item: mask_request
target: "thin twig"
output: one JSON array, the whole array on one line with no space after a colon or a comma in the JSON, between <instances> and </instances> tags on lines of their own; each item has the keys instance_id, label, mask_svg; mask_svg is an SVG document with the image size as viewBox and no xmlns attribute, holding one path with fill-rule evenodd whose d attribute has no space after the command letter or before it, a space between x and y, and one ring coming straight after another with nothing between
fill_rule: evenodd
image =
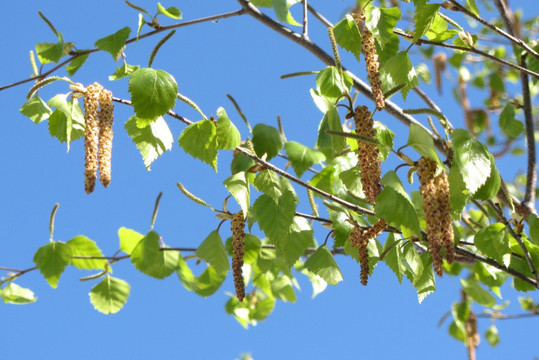
<instances>
[{"instance_id":1,"label":"thin twig","mask_svg":"<svg viewBox=\"0 0 539 360\"><path fill-rule=\"evenodd\" d=\"M503 30L497 27L491 23L485 20L479 16L471 12L454 0L449 0L455 7L459 11L476 20L485 26L505 37L512 42L518 46L524 49L536 58L539 59L539 54L529 46L522 40L512 35L515 34L509 34Z\"/></svg>"},{"instance_id":2,"label":"thin twig","mask_svg":"<svg viewBox=\"0 0 539 360\"><path fill-rule=\"evenodd\" d=\"M216 15L197 19L167 26L162 26L155 30L127 40L126 45L162 32L177 28L196 24L206 22L242 15L246 12L242 9L235 11ZM84 55L100 51L101 50L97 48L87 50L74 53L65 60L47 71L37 76L34 76L8 85L0 86L0 91L19 85L29 82L42 79L46 77L78 57Z\"/></svg>"},{"instance_id":3,"label":"thin twig","mask_svg":"<svg viewBox=\"0 0 539 360\"><path fill-rule=\"evenodd\" d=\"M426 104L428 106L432 109L440 113L444 113L442 111L436 103L423 91L418 87L417 86L412 88L412 89ZM445 121L447 122L451 129L454 129L454 127L451 123L446 116Z\"/></svg>"},{"instance_id":4,"label":"thin twig","mask_svg":"<svg viewBox=\"0 0 539 360\"><path fill-rule=\"evenodd\" d=\"M539 312L534 312L519 314L513 314L507 315L496 312L491 312L479 314L478 313L477 318L486 318L494 320L500 320L519 319L526 318L535 317L539 316Z\"/></svg>"},{"instance_id":5,"label":"thin twig","mask_svg":"<svg viewBox=\"0 0 539 360\"><path fill-rule=\"evenodd\" d=\"M302 0L303 8L303 28L302 37L306 39L308 39L308 1L306 0Z\"/></svg>"}]
</instances>

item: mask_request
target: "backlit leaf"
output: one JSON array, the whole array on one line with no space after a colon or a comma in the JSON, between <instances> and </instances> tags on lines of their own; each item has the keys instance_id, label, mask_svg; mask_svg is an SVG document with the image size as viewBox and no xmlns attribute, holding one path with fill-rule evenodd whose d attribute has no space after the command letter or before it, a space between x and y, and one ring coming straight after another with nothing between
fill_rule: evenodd
<instances>
[{"instance_id":1,"label":"backlit leaf","mask_svg":"<svg viewBox=\"0 0 539 360\"><path fill-rule=\"evenodd\" d=\"M380 71L385 91L393 88L400 84L404 83L408 85L400 90L404 100L406 100L407 93L414 87L419 85L417 74L410 60L407 52L402 51L383 62Z\"/></svg>"},{"instance_id":2,"label":"backlit leaf","mask_svg":"<svg viewBox=\"0 0 539 360\"><path fill-rule=\"evenodd\" d=\"M157 6L157 10L159 14L162 14L170 18L175 19L177 20L182 19L182 14L180 10L178 8L174 7L164 8L158 1Z\"/></svg>"},{"instance_id":3,"label":"backlit leaf","mask_svg":"<svg viewBox=\"0 0 539 360\"><path fill-rule=\"evenodd\" d=\"M239 172L224 180L223 184L225 185L228 190L234 197L244 212L244 216L246 216L250 205L250 191L249 184L246 178L247 173L243 172Z\"/></svg>"},{"instance_id":4,"label":"backlit leaf","mask_svg":"<svg viewBox=\"0 0 539 360\"><path fill-rule=\"evenodd\" d=\"M0 290L0 296L4 303L17 304L26 304L35 302L37 299L34 294L30 289L24 288L10 281L4 288Z\"/></svg>"},{"instance_id":5,"label":"backlit leaf","mask_svg":"<svg viewBox=\"0 0 539 360\"><path fill-rule=\"evenodd\" d=\"M474 279L460 279L461 284L466 294L472 299L476 302L483 306L490 307L495 304L495 298L486 290L482 288L478 282Z\"/></svg>"},{"instance_id":6,"label":"backlit leaf","mask_svg":"<svg viewBox=\"0 0 539 360\"><path fill-rule=\"evenodd\" d=\"M118 230L119 241L120 243L120 249L126 253L131 254L133 250L139 242L144 236L144 235L137 232L133 230L123 227Z\"/></svg>"},{"instance_id":7,"label":"backlit leaf","mask_svg":"<svg viewBox=\"0 0 539 360\"><path fill-rule=\"evenodd\" d=\"M281 239L286 237L293 222L294 215L295 213L296 201L294 194L289 191L284 191L277 203L274 199L267 195L261 195L255 202L253 206L253 211L259 225L271 242L275 243Z\"/></svg>"},{"instance_id":8,"label":"backlit leaf","mask_svg":"<svg viewBox=\"0 0 539 360\"><path fill-rule=\"evenodd\" d=\"M220 236L218 231L214 229L208 236L199 246L196 251L197 256L203 259L211 265L219 274L228 272L230 268L228 257L227 253Z\"/></svg>"},{"instance_id":9,"label":"backlit leaf","mask_svg":"<svg viewBox=\"0 0 539 360\"><path fill-rule=\"evenodd\" d=\"M309 148L303 145L293 141L290 141L285 144L285 150L288 157L298 177L301 177L302 174L314 164L319 163L325 160L324 154L318 151Z\"/></svg>"},{"instance_id":10,"label":"backlit leaf","mask_svg":"<svg viewBox=\"0 0 539 360\"><path fill-rule=\"evenodd\" d=\"M224 108L220 107L217 111L218 118L217 121L217 134L216 132L218 149L231 150L235 148L240 145L241 136L235 125L230 121L226 112Z\"/></svg>"},{"instance_id":11,"label":"backlit leaf","mask_svg":"<svg viewBox=\"0 0 539 360\"><path fill-rule=\"evenodd\" d=\"M180 255L177 272L178 277L183 285L187 290L192 291L203 297L207 297L215 293L223 283L226 277L226 273L224 272L220 274L212 267L207 267L203 273L196 278L193 273L183 258Z\"/></svg>"},{"instance_id":12,"label":"backlit leaf","mask_svg":"<svg viewBox=\"0 0 539 360\"><path fill-rule=\"evenodd\" d=\"M254 126L253 131L252 143L257 156L261 157L265 154L267 154L266 160L269 160L275 156L282 148L284 144L283 138L279 131L273 127L260 123Z\"/></svg>"},{"instance_id":13,"label":"backlit leaf","mask_svg":"<svg viewBox=\"0 0 539 360\"><path fill-rule=\"evenodd\" d=\"M153 162L166 151L172 149L172 145L174 141L172 134L165 120L161 116L144 128L139 128L137 125L137 120L136 116L132 116L125 122L124 126L132 140L141 153L144 164L148 171Z\"/></svg>"},{"instance_id":14,"label":"backlit leaf","mask_svg":"<svg viewBox=\"0 0 539 360\"><path fill-rule=\"evenodd\" d=\"M114 60L117 61L120 59L124 45L129 36L131 29L128 27L124 27L115 33L100 39L95 42L95 46L101 50L105 51L111 54Z\"/></svg>"},{"instance_id":15,"label":"backlit leaf","mask_svg":"<svg viewBox=\"0 0 539 360\"><path fill-rule=\"evenodd\" d=\"M159 236L155 231L151 231L142 239L141 239L131 252L131 261L137 269L147 275L160 279L166 278L174 272L177 268L180 255L178 251L162 251L161 249Z\"/></svg>"},{"instance_id":16,"label":"backlit leaf","mask_svg":"<svg viewBox=\"0 0 539 360\"><path fill-rule=\"evenodd\" d=\"M479 250L484 254L507 266L509 266L511 259L511 247L510 249L508 234L503 223L495 223L479 230L474 237L474 243Z\"/></svg>"},{"instance_id":17,"label":"backlit leaf","mask_svg":"<svg viewBox=\"0 0 539 360\"><path fill-rule=\"evenodd\" d=\"M53 241L39 248L35 254L33 259L38 269L43 275L52 288L57 288L58 281L61 275L64 271L66 267L71 262L72 252L69 246L64 243Z\"/></svg>"},{"instance_id":18,"label":"backlit leaf","mask_svg":"<svg viewBox=\"0 0 539 360\"><path fill-rule=\"evenodd\" d=\"M131 95L131 99L137 118L153 121L164 114L174 106L178 89L175 79L169 74L162 70L156 70L149 68L142 68L137 70L130 75L129 84L128 88Z\"/></svg>"},{"instance_id":19,"label":"backlit leaf","mask_svg":"<svg viewBox=\"0 0 539 360\"><path fill-rule=\"evenodd\" d=\"M304 265L306 269L319 276L323 279L328 283L332 285L336 285L343 280L342 274L333 256L329 250L326 245L322 245L307 259Z\"/></svg>"},{"instance_id":20,"label":"backlit leaf","mask_svg":"<svg viewBox=\"0 0 539 360\"><path fill-rule=\"evenodd\" d=\"M37 94L31 98L24 104L21 106L20 110L22 114L28 117L36 124L38 124L43 121L49 118L53 111L50 108Z\"/></svg>"},{"instance_id":21,"label":"backlit leaf","mask_svg":"<svg viewBox=\"0 0 539 360\"><path fill-rule=\"evenodd\" d=\"M130 285L125 281L111 276L107 274L100 283L93 287L89 294L90 298L90 301L96 310L105 314L114 314L121 310L127 301L130 293Z\"/></svg>"},{"instance_id":22,"label":"backlit leaf","mask_svg":"<svg viewBox=\"0 0 539 360\"><path fill-rule=\"evenodd\" d=\"M485 183L491 172L491 159L490 154L486 146L481 143L466 130L462 129L456 129L452 132L454 155L454 160L458 165L462 175L463 180L468 190L473 194Z\"/></svg>"},{"instance_id":23,"label":"backlit leaf","mask_svg":"<svg viewBox=\"0 0 539 360\"><path fill-rule=\"evenodd\" d=\"M73 256L100 257L104 256L101 251L98 247L95 242L86 237L82 235L80 235L73 238L66 243L70 248ZM70 263L79 269L105 269L106 260L102 259L78 259L72 258Z\"/></svg>"},{"instance_id":24,"label":"backlit leaf","mask_svg":"<svg viewBox=\"0 0 539 360\"><path fill-rule=\"evenodd\" d=\"M345 18L340 21L334 25L333 30L335 37L336 41L340 46L353 54L359 62L361 51L362 51L361 44L361 37L358 26L350 14L346 14Z\"/></svg>"},{"instance_id":25,"label":"backlit leaf","mask_svg":"<svg viewBox=\"0 0 539 360\"><path fill-rule=\"evenodd\" d=\"M185 152L198 159L199 159L208 164L217 172L217 149L218 147L216 133L217 133L216 126L209 120L202 120L192 124L183 130L179 138L179 143Z\"/></svg>"}]
</instances>

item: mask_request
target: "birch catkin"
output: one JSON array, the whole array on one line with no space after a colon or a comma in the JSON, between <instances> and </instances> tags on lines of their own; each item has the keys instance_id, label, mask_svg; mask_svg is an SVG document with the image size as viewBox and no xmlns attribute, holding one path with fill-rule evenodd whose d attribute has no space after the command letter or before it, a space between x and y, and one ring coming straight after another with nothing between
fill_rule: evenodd
<instances>
[{"instance_id":1,"label":"birch catkin","mask_svg":"<svg viewBox=\"0 0 539 360\"><path fill-rule=\"evenodd\" d=\"M367 247L370 240L371 239L375 238L382 233L386 225L385 221L383 219L379 219L377 223L365 230L359 226L355 227L349 237L350 244L354 247L358 248L359 252L359 260L361 269L360 278L362 285L366 286L368 282L368 278L370 271L369 264L368 251Z\"/></svg>"},{"instance_id":2,"label":"birch catkin","mask_svg":"<svg viewBox=\"0 0 539 360\"><path fill-rule=\"evenodd\" d=\"M94 190L97 177L97 160L99 137L98 110L100 94L103 88L100 84L96 82L86 88L86 91L84 99L85 119L85 190L88 195Z\"/></svg>"},{"instance_id":3,"label":"birch catkin","mask_svg":"<svg viewBox=\"0 0 539 360\"><path fill-rule=\"evenodd\" d=\"M242 271L242 267L244 262L243 257L244 259L245 234L244 230L245 222L242 209L240 211L234 214L231 223L231 228L233 236L232 238L233 256L232 266L234 282L237 298L241 303L245 296L245 288Z\"/></svg>"},{"instance_id":4,"label":"birch catkin","mask_svg":"<svg viewBox=\"0 0 539 360\"><path fill-rule=\"evenodd\" d=\"M380 180L381 178L381 161L379 158L379 150L377 145L362 141L358 141L358 162L361 172L361 181L364 193L367 200L370 204L374 204L377 196L381 190ZM354 113L354 118L357 134L367 137L372 138L376 137L376 131L372 117L370 112L366 106L357 106Z\"/></svg>"},{"instance_id":5,"label":"birch catkin","mask_svg":"<svg viewBox=\"0 0 539 360\"><path fill-rule=\"evenodd\" d=\"M100 100L99 123L100 128L99 137L99 168L100 180L103 186L106 187L110 184L111 178L111 156L113 132L112 128L113 122L113 110L112 93L108 90L102 90L100 94Z\"/></svg>"},{"instance_id":6,"label":"birch catkin","mask_svg":"<svg viewBox=\"0 0 539 360\"><path fill-rule=\"evenodd\" d=\"M422 157L417 163L420 186L420 191L423 201L423 209L425 214L426 228L426 232L428 237L429 249L433 259L433 268L440 277L443 275L442 246L445 248L447 261L452 264L455 252L454 245L454 232L452 226L452 222L449 192L449 185L447 173L443 172L437 176L434 176L436 171L437 165L434 160Z\"/></svg>"}]
</instances>

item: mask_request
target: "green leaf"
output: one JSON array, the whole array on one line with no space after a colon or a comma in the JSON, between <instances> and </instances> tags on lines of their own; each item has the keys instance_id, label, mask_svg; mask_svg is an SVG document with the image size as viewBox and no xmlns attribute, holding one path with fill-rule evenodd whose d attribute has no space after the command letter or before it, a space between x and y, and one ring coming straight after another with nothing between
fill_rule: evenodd
<instances>
[{"instance_id":1,"label":"green leaf","mask_svg":"<svg viewBox=\"0 0 539 360\"><path fill-rule=\"evenodd\" d=\"M385 187L376 199L375 208L376 215L394 226L403 226L417 235L421 234L418 218L412 203L410 200L394 189L390 187Z\"/></svg>"},{"instance_id":2,"label":"green leaf","mask_svg":"<svg viewBox=\"0 0 539 360\"><path fill-rule=\"evenodd\" d=\"M90 296L90 301L96 310L105 314L114 314L121 310L127 301L130 293L130 285L125 281L111 276L107 274L101 282L94 286L89 294Z\"/></svg>"},{"instance_id":3,"label":"green leaf","mask_svg":"<svg viewBox=\"0 0 539 360\"><path fill-rule=\"evenodd\" d=\"M104 257L101 251L98 247L95 242L86 237L82 235L78 235L70 240L66 243L72 251L72 256ZM72 258L70 263L79 269L105 269L106 261L105 259L78 259Z\"/></svg>"},{"instance_id":4,"label":"green leaf","mask_svg":"<svg viewBox=\"0 0 539 360\"><path fill-rule=\"evenodd\" d=\"M280 132L276 129L274 127L259 123L253 127L253 136L252 140L253 146L257 156L261 157L265 154L267 154L266 160L268 161L275 156L282 148L284 144L283 138Z\"/></svg>"},{"instance_id":5,"label":"green leaf","mask_svg":"<svg viewBox=\"0 0 539 360\"><path fill-rule=\"evenodd\" d=\"M407 93L414 87L419 85L418 77L406 51L402 51L394 56L386 60L380 70L381 76L383 79L384 89L388 90L393 88L400 84L405 83L408 85L400 90L404 100L406 100Z\"/></svg>"},{"instance_id":6,"label":"green leaf","mask_svg":"<svg viewBox=\"0 0 539 360\"><path fill-rule=\"evenodd\" d=\"M432 260L430 254L425 252L420 256L423 267L421 274L417 276L414 282L414 286L416 287L418 298L420 305L422 302L428 295L436 290L435 285L435 279L433 267L431 266Z\"/></svg>"},{"instance_id":7,"label":"green leaf","mask_svg":"<svg viewBox=\"0 0 539 360\"><path fill-rule=\"evenodd\" d=\"M162 70L156 70L149 68L141 68L132 73L129 80L129 91L131 95L131 99L137 118L152 121L163 115L174 106L176 99L178 86L173 76Z\"/></svg>"},{"instance_id":8,"label":"green leaf","mask_svg":"<svg viewBox=\"0 0 539 360\"><path fill-rule=\"evenodd\" d=\"M381 49L384 49L386 43L398 36L393 33L393 30L401 16L400 8L378 8L373 6L369 6L369 11L366 11L366 19L365 23L368 29L369 29L380 45Z\"/></svg>"},{"instance_id":9,"label":"green leaf","mask_svg":"<svg viewBox=\"0 0 539 360\"><path fill-rule=\"evenodd\" d=\"M409 130L409 136L407 144L416 150L420 155L434 160L440 163L436 150L432 136L428 133L426 129L419 125L412 123Z\"/></svg>"},{"instance_id":10,"label":"green leaf","mask_svg":"<svg viewBox=\"0 0 539 360\"><path fill-rule=\"evenodd\" d=\"M515 109L513 103L507 103L500 115L499 120L499 125L501 130L506 134L508 138L513 139L517 138L524 130L524 126L522 122L515 119Z\"/></svg>"},{"instance_id":11,"label":"green leaf","mask_svg":"<svg viewBox=\"0 0 539 360\"><path fill-rule=\"evenodd\" d=\"M228 257L227 253L220 236L218 231L214 229L208 236L199 246L196 251L196 254L198 257L203 259L211 265L219 274L228 272L230 268Z\"/></svg>"},{"instance_id":12,"label":"green leaf","mask_svg":"<svg viewBox=\"0 0 539 360\"><path fill-rule=\"evenodd\" d=\"M46 64L52 62L58 63L59 60L63 57L64 53L64 42L62 34L58 31L58 43L40 43L36 44L36 53L41 64Z\"/></svg>"},{"instance_id":13,"label":"green leaf","mask_svg":"<svg viewBox=\"0 0 539 360\"><path fill-rule=\"evenodd\" d=\"M321 95L335 100L339 97L344 93L348 93L352 84L351 79L345 74L341 72L334 66L329 66L324 69L317 75L316 82L318 91Z\"/></svg>"},{"instance_id":14,"label":"green leaf","mask_svg":"<svg viewBox=\"0 0 539 360\"><path fill-rule=\"evenodd\" d=\"M376 129L376 133L375 137L378 141L378 148L380 152L381 160L385 161L390 153L393 147L394 133L390 130L382 123L378 121L374 121L374 128Z\"/></svg>"},{"instance_id":15,"label":"green leaf","mask_svg":"<svg viewBox=\"0 0 539 360\"><path fill-rule=\"evenodd\" d=\"M331 130L335 131L342 132L343 130L339 114L336 107L332 105L327 111L324 116L320 124L318 132L317 147L322 150L329 150L329 154L331 155L334 153L339 153L346 148L346 141L344 137L330 135L326 133L326 130Z\"/></svg>"},{"instance_id":16,"label":"green leaf","mask_svg":"<svg viewBox=\"0 0 539 360\"><path fill-rule=\"evenodd\" d=\"M233 158L230 167L232 175L242 171L246 172L256 164L254 160L243 154L243 153L238 152L233 154Z\"/></svg>"},{"instance_id":17,"label":"green leaf","mask_svg":"<svg viewBox=\"0 0 539 360\"><path fill-rule=\"evenodd\" d=\"M89 56L89 54L84 54L78 56L72 60L69 64L65 66L67 72L70 77L72 77L82 66L85 62Z\"/></svg>"},{"instance_id":18,"label":"green leaf","mask_svg":"<svg viewBox=\"0 0 539 360\"><path fill-rule=\"evenodd\" d=\"M450 193L450 202L452 213L453 218L460 220L461 214L466 204L468 197L468 193L459 168L457 164L453 163L450 169L448 179L449 177Z\"/></svg>"},{"instance_id":19,"label":"green leaf","mask_svg":"<svg viewBox=\"0 0 539 360\"><path fill-rule=\"evenodd\" d=\"M287 23L291 25L300 26L300 24L295 21L291 14L289 10L290 6L299 1L296 0L272 0L272 6L279 21Z\"/></svg>"},{"instance_id":20,"label":"green leaf","mask_svg":"<svg viewBox=\"0 0 539 360\"><path fill-rule=\"evenodd\" d=\"M478 231L474 237L474 243L478 249L485 255L492 258L508 267L511 260L511 248L510 248L508 235L504 225L501 223L495 223L484 228Z\"/></svg>"},{"instance_id":21,"label":"green leaf","mask_svg":"<svg viewBox=\"0 0 539 360\"><path fill-rule=\"evenodd\" d=\"M350 14L346 14L345 18L343 19L333 26L333 30L335 37L336 42L343 48L352 53L359 62L360 56L362 49L361 41L361 37L358 26Z\"/></svg>"},{"instance_id":22,"label":"green leaf","mask_svg":"<svg viewBox=\"0 0 539 360\"><path fill-rule=\"evenodd\" d=\"M137 269L147 275L160 279L166 278L174 272L177 268L180 255L178 251L162 251L159 243L160 239L158 234L151 230L144 238L140 240L131 253L131 261Z\"/></svg>"},{"instance_id":23,"label":"green leaf","mask_svg":"<svg viewBox=\"0 0 539 360\"><path fill-rule=\"evenodd\" d=\"M38 124L43 121L49 118L53 112L47 104L37 95L36 95L31 98L24 104L21 106L20 110L22 114L28 117L36 124Z\"/></svg>"},{"instance_id":24,"label":"green leaf","mask_svg":"<svg viewBox=\"0 0 539 360\"><path fill-rule=\"evenodd\" d=\"M155 160L166 151L172 149L172 145L174 140L171 132L166 122L162 117L158 117L155 121L142 129L137 126L137 120L136 116L132 116L125 122L124 126L132 140L141 153L145 165L148 171L154 160Z\"/></svg>"},{"instance_id":25,"label":"green leaf","mask_svg":"<svg viewBox=\"0 0 539 360\"><path fill-rule=\"evenodd\" d=\"M216 127L212 121L208 120L202 120L192 124L183 130L179 138L179 143L186 153L210 165L217 172L217 151L218 147L217 140L217 132Z\"/></svg>"},{"instance_id":26,"label":"green leaf","mask_svg":"<svg viewBox=\"0 0 539 360\"><path fill-rule=\"evenodd\" d=\"M536 215L532 213L529 218L529 234L532 240L537 244L539 244L539 217Z\"/></svg>"},{"instance_id":27,"label":"green leaf","mask_svg":"<svg viewBox=\"0 0 539 360\"><path fill-rule=\"evenodd\" d=\"M4 288L5 289L0 290L0 296L4 303L17 304L26 304L35 302L37 299L34 294L30 289L24 288L10 281Z\"/></svg>"},{"instance_id":28,"label":"green leaf","mask_svg":"<svg viewBox=\"0 0 539 360\"><path fill-rule=\"evenodd\" d=\"M331 166L326 167L312 178L310 182L313 186L331 194L335 194L334 186L335 178L335 167ZM313 195L318 196L316 193Z\"/></svg>"},{"instance_id":29,"label":"green leaf","mask_svg":"<svg viewBox=\"0 0 539 360\"><path fill-rule=\"evenodd\" d=\"M329 250L326 245L322 245L306 260L304 265L306 269L325 280L328 283L332 285L336 285L343 280L342 274L333 256Z\"/></svg>"},{"instance_id":30,"label":"green leaf","mask_svg":"<svg viewBox=\"0 0 539 360\"><path fill-rule=\"evenodd\" d=\"M124 27L115 33L100 39L95 42L95 46L101 50L105 51L111 54L114 60L117 61L120 59L124 45L128 38L130 34L131 30L129 27Z\"/></svg>"},{"instance_id":31,"label":"green leaf","mask_svg":"<svg viewBox=\"0 0 539 360\"><path fill-rule=\"evenodd\" d=\"M466 0L467 5L468 5L467 7L470 11L476 15L479 15L479 8L478 8L475 0Z\"/></svg>"},{"instance_id":32,"label":"green leaf","mask_svg":"<svg viewBox=\"0 0 539 360\"><path fill-rule=\"evenodd\" d=\"M462 177L467 189L473 194L486 182L491 173L491 155L486 146L481 143L466 130L462 129L456 129L452 132L454 155L454 161L458 164Z\"/></svg>"},{"instance_id":33,"label":"green leaf","mask_svg":"<svg viewBox=\"0 0 539 360\"><path fill-rule=\"evenodd\" d=\"M428 30L424 35L431 41L442 43L458 34L458 31L453 29L447 31L447 22L437 13L433 22Z\"/></svg>"},{"instance_id":34,"label":"green leaf","mask_svg":"<svg viewBox=\"0 0 539 360\"><path fill-rule=\"evenodd\" d=\"M224 108L220 107L217 111L218 118L217 121L217 134L216 132L217 139L218 149L229 150L234 149L240 145L241 140L241 136L238 130L234 124L230 121L226 112Z\"/></svg>"},{"instance_id":35,"label":"green leaf","mask_svg":"<svg viewBox=\"0 0 539 360\"><path fill-rule=\"evenodd\" d=\"M52 288L57 288L58 281L66 266L71 262L72 252L69 246L64 243L53 241L39 248L35 254L33 260L39 270Z\"/></svg>"},{"instance_id":36,"label":"green leaf","mask_svg":"<svg viewBox=\"0 0 539 360\"><path fill-rule=\"evenodd\" d=\"M248 181L246 177L247 174L244 172L239 172L224 180L223 184L225 185L228 190L234 197L244 212L244 216L247 216L248 211L250 204L250 190Z\"/></svg>"},{"instance_id":37,"label":"green leaf","mask_svg":"<svg viewBox=\"0 0 539 360\"><path fill-rule=\"evenodd\" d=\"M412 42L414 42L421 38L430 28L436 17L438 13L440 6L439 4L424 4L424 5L416 7L416 11L414 17L415 28L414 35Z\"/></svg>"},{"instance_id":38,"label":"green leaf","mask_svg":"<svg viewBox=\"0 0 539 360\"><path fill-rule=\"evenodd\" d=\"M255 202L253 206L253 213L254 213L260 228L261 228L272 243L277 243L281 239L286 237L293 222L296 205L297 202L292 192L285 190L282 194L278 202L274 201L270 196L263 194Z\"/></svg>"},{"instance_id":39,"label":"green leaf","mask_svg":"<svg viewBox=\"0 0 539 360\"><path fill-rule=\"evenodd\" d=\"M76 140L84 135L85 122L83 113L77 99L72 99L67 102L67 94L58 94L47 102L48 106L56 108L50 117L48 123L51 136L56 137L61 143L65 142L67 145L67 150L69 151L71 141Z\"/></svg>"},{"instance_id":40,"label":"green leaf","mask_svg":"<svg viewBox=\"0 0 539 360\"><path fill-rule=\"evenodd\" d=\"M492 324L487 329L485 333L485 337L490 345L494 347L498 344L500 340L499 341L498 331L496 326Z\"/></svg>"},{"instance_id":41,"label":"green leaf","mask_svg":"<svg viewBox=\"0 0 539 360\"><path fill-rule=\"evenodd\" d=\"M466 294L472 299L476 302L486 307L492 307L495 303L495 298L487 290L483 289L475 279L460 279L461 284Z\"/></svg>"},{"instance_id":42,"label":"green leaf","mask_svg":"<svg viewBox=\"0 0 539 360\"><path fill-rule=\"evenodd\" d=\"M412 283L415 286L420 279L423 273L424 267L423 262L421 258L416 249L412 243L406 243L403 247L403 262L402 262L405 268L405 274Z\"/></svg>"},{"instance_id":43,"label":"green leaf","mask_svg":"<svg viewBox=\"0 0 539 360\"><path fill-rule=\"evenodd\" d=\"M158 1L157 6L157 12L166 16L173 19L178 19L176 20L182 19L182 15L180 10L178 8L174 7L164 8Z\"/></svg>"},{"instance_id":44,"label":"green leaf","mask_svg":"<svg viewBox=\"0 0 539 360\"><path fill-rule=\"evenodd\" d=\"M144 235L137 232L133 230L125 228L126 227L122 227L118 230L118 234L120 243L120 249L126 253L130 255L136 246L144 236Z\"/></svg>"},{"instance_id":45,"label":"green leaf","mask_svg":"<svg viewBox=\"0 0 539 360\"><path fill-rule=\"evenodd\" d=\"M226 273L224 272L219 274L213 267L207 267L205 271L196 278L184 259L180 255L177 271L178 277L183 285L187 290L192 291L201 296L207 297L215 293L223 283L226 277Z\"/></svg>"},{"instance_id":46,"label":"green leaf","mask_svg":"<svg viewBox=\"0 0 539 360\"><path fill-rule=\"evenodd\" d=\"M324 154L318 151L309 148L303 145L293 141L290 141L285 144L285 150L294 170L299 178L302 174L315 163L320 163L325 160Z\"/></svg>"},{"instance_id":47,"label":"green leaf","mask_svg":"<svg viewBox=\"0 0 539 360\"><path fill-rule=\"evenodd\" d=\"M121 67L117 67L117 68L116 72L110 75L109 78L110 81L114 81L129 76L140 68L140 66L138 65L130 65L126 63L124 63Z\"/></svg>"},{"instance_id":48,"label":"green leaf","mask_svg":"<svg viewBox=\"0 0 539 360\"><path fill-rule=\"evenodd\" d=\"M491 172L485 183L473 194L473 199L480 200L487 200L493 198L498 192L500 188L501 184L501 178L499 173L495 165L494 157L490 154L491 168Z\"/></svg>"},{"instance_id":49,"label":"green leaf","mask_svg":"<svg viewBox=\"0 0 539 360\"><path fill-rule=\"evenodd\" d=\"M394 272L398 279L400 284L401 282L406 269L402 261L402 252L399 239L395 239L395 235L392 233L390 233L387 238L384 244L383 252L385 253L384 259L383 259L387 266Z\"/></svg>"},{"instance_id":50,"label":"green leaf","mask_svg":"<svg viewBox=\"0 0 539 360\"><path fill-rule=\"evenodd\" d=\"M254 181L254 185L258 191L262 192L265 194L270 196L277 203L282 194L279 184L279 179L278 175L274 172L270 170L263 170L257 174Z\"/></svg>"},{"instance_id":51,"label":"green leaf","mask_svg":"<svg viewBox=\"0 0 539 360\"><path fill-rule=\"evenodd\" d=\"M313 243L313 230L305 218L298 217L294 217L293 223L290 228L290 232L286 236L275 241L276 246L284 257L285 261L289 268L293 266L300 257L304 254L307 247Z\"/></svg>"}]
</instances>

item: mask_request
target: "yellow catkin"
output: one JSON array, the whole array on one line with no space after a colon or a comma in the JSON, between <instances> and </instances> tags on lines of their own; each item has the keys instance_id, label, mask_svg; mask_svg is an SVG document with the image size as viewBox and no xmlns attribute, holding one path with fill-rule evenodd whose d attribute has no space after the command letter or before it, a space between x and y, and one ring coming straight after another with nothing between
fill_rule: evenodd
<instances>
[{"instance_id":1,"label":"yellow catkin","mask_svg":"<svg viewBox=\"0 0 539 360\"><path fill-rule=\"evenodd\" d=\"M103 87L97 82L87 87L84 99L85 119L85 190L88 195L94 190L97 177L97 156L98 152L99 130L98 117L99 97Z\"/></svg>"},{"instance_id":2,"label":"yellow catkin","mask_svg":"<svg viewBox=\"0 0 539 360\"><path fill-rule=\"evenodd\" d=\"M245 296L245 288L242 271L245 241L245 234L244 230L245 222L243 214L241 210L233 215L231 225L232 235L233 257L232 266L234 282L237 298L241 303Z\"/></svg>"},{"instance_id":3,"label":"yellow catkin","mask_svg":"<svg viewBox=\"0 0 539 360\"><path fill-rule=\"evenodd\" d=\"M366 67L369 83L370 83L377 110L383 110L385 107L385 102L380 79L379 66L380 64L375 44L375 40L373 35L366 26L364 20L364 16L356 13L353 15L361 35L362 47L362 51L365 57Z\"/></svg>"},{"instance_id":4,"label":"yellow catkin","mask_svg":"<svg viewBox=\"0 0 539 360\"><path fill-rule=\"evenodd\" d=\"M370 204L374 204L377 196L381 190L380 180L381 178L381 161L379 158L379 150L377 145L358 140L358 162L361 172L361 180L363 191L367 200ZM376 137L376 131L372 117L370 112L366 106L357 106L354 114L354 118L356 129L356 134L372 138Z\"/></svg>"},{"instance_id":5,"label":"yellow catkin","mask_svg":"<svg viewBox=\"0 0 539 360\"><path fill-rule=\"evenodd\" d=\"M439 94L442 94L442 74L444 70L445 72L447 57L445 53L439 53L433 56L433 58L435 71L435 75L436 87Z\"/></svg>"},{"instance_id":6,"label":"yellow catkin","mask_svg":"<svg viewBox=\"0 0 539 360\"><path fill-rule=\"evenodd\" d=\"M102 90L100 94L100 100L99 123L100 128L99 137L99 166L100 180L103 186L106 187L110 184L111 178L111 157L112 145L113 131L112 127L113 123L113 110L112 93L108 90Z\"/></svg>"},{"instance_id":7,"label":"yellow catkin","mask_svg":"<svg viewBox=\"0 0 539 360\"><path fill-rule=\"evenodd\" d=\"M433 260L433 266L437 274L441 277L443 276L442 245L445 249L448 263L453 263L455 253L454 246L454 233L452 225L448 177L446 172L442 172L438 176L434 176L436 171L437 165L434 160L422 157L417 164L420 183L420 191L423 201L423 208L425 216L426 226L426 232L428 237L429 247Z\"/></svg>"},{"instance_id":8,"label":"yellow catkin","mask_svg":"<svg viewBox=\"0 0 539 360\"><path fill-rule=\"evenodd\" d=\"M354 247L358 248L359 252L359 260L361 269L360 278L362 285L366 286L368 282L368 278L370 270L369 267L369 262L368 251L367 247L370 240L371 239L375 238L382 233L386 225L385 221L383 219L379 219L377 223L370 227L365 230L362 227L356 226L353 230L349 237L350 244Z\"/></svg>"}]
</instances>

